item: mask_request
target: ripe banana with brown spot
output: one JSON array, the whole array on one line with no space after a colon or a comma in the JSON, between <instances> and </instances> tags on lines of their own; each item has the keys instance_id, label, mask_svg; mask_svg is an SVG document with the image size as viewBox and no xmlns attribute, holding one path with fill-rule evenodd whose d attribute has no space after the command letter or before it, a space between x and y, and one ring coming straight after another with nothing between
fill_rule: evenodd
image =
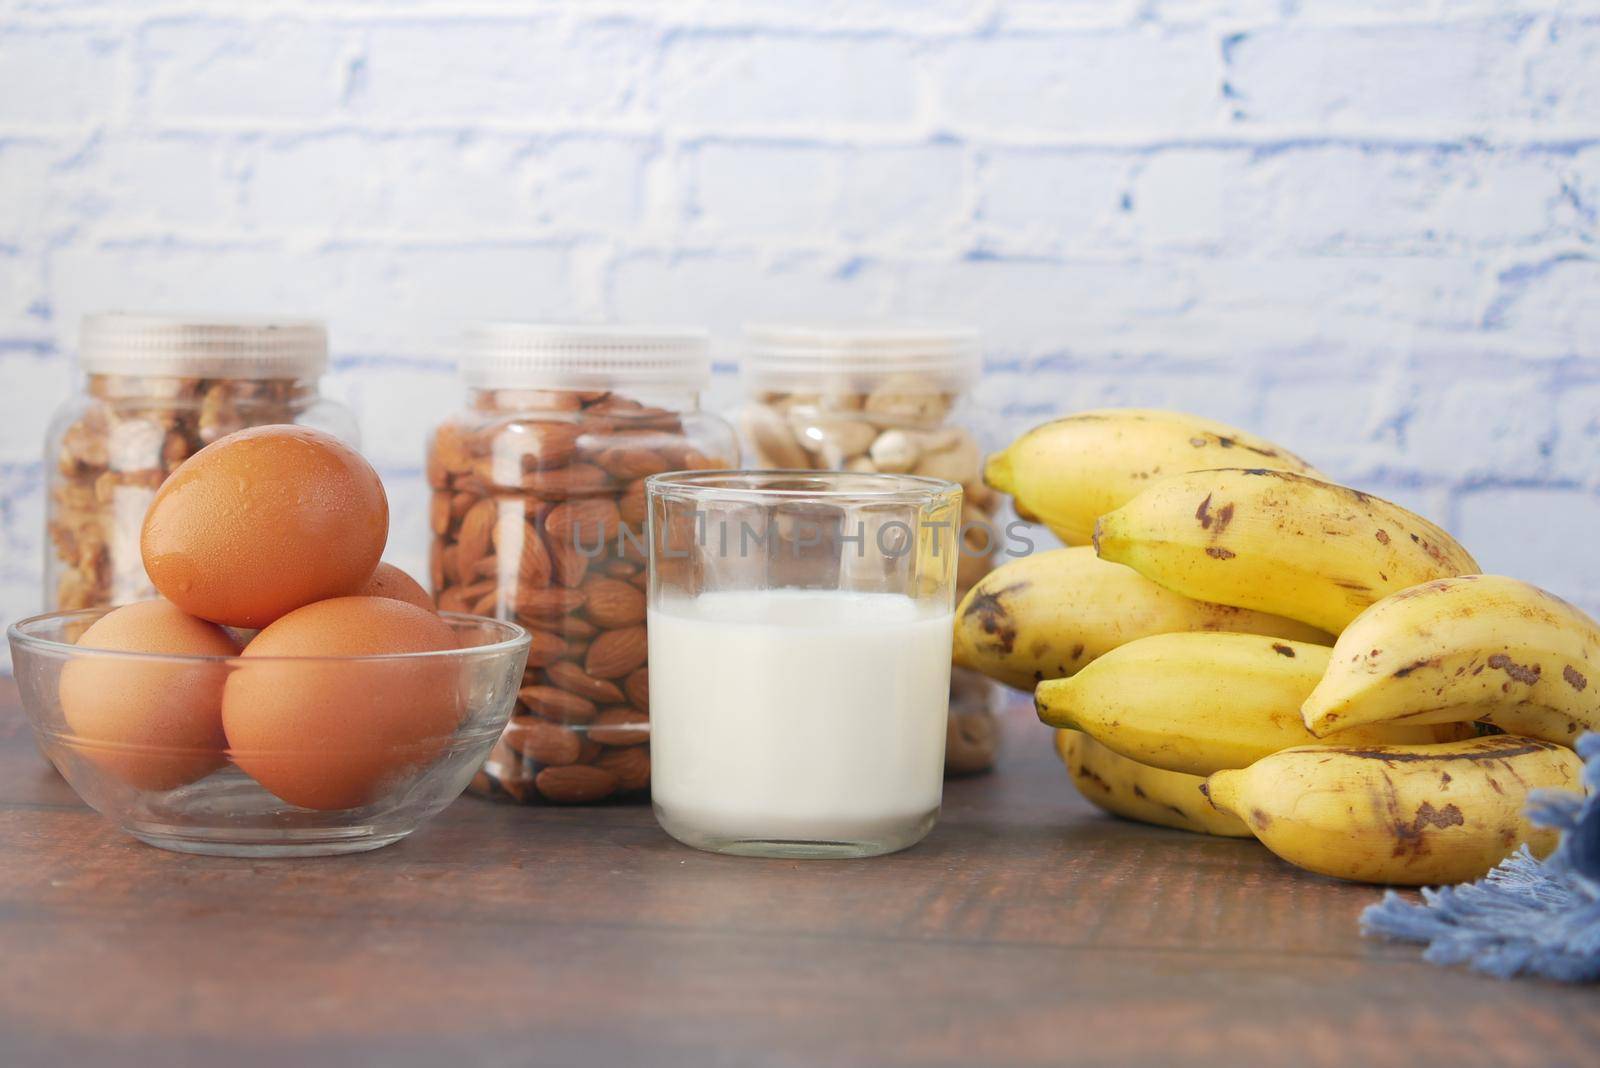
<instances>
[{"instance_id":1,"label":"ripe banana with brown spot","mask_svg":"<svg viewBox=\"0 0 1600 1068\"><path fill-rule=\"evenodd\" d=\"M1306 624L1250 610L1196 601L1161 587L1127 567L1099 559L1089 546L1044 551L1004 563L978 582L956 610L953 662L1016 688L1030 690L1041 680L1070 676L1112 649L1148 635L1181 631L1224 631L1260 634L1331 645L1332 637Z\"/></svg>"},{"instance_id":2,"label":"ripe banana with brown spot","mask_svg":"<svg viewBox=\"0 0 1600 1068\"><path fill-rule=\"evenodd\" d=\"M1313 872L1353 881L1405 885L1448 884L1478 878L1524 843L1542 857L1556 846L1558 831L1533 827L1524 814L1529 792L1537 788L1581 790L1582 762L1573 751L1553 743L1506 734L1447 743L1411 746L1297 747L1268 756L1245 769L1217 772L1206 781L1209 798L1218 808L1243 820L1261 842L1282 859Z\"/></svg>"},{"instance_id":3,"label":"ripe banana with brown spot","mask_svg":"<svg viewBox=\"0 0 1600 1068\"><path fill-rule=\"evenodd\" d=\"M1101 558L1128 565L1161 585L1191 597L1286 616L1337 634L1368 606L1390 594L1432 579L1479 571L1475 560L1445 530L1397 505L1359 491L1292 472L1261 469L1224 469L1181 474L1155 484L1124 506L1100 517L1094 541Z\"/></svg>"},{"instance_id":4,"label":"ripe banana with brown spot","mask_svg":"<svg viewBox=\"0 0 1600 1068\"><path fill-rule=\"evenodd\" d=\"M1056 749L1082 795L1099 808L1127 819L1198 833L1227 837L1252 837L1252 833L1242 821L1211 806L1202 792L1205 778L1162 770L1134 762L1103 746L1088 735L1074 730L1055 731Z\"/></svg>"},{"instance_id":5,"label":"ripe banana with brown spot","mask_svg":"<svg viewBox=\"0 0 1600 1068\"><path fill-rule=\"evenodd\" d=\"M1041 682L1034 699L1039 716L1050 727L1078 729L1131 760L1165 770L1203 776L1222 769L1242 768L1278 750L1319 742L1303 727L1298 710L1324 674L1331 653L1327 647L1264 636L1223 633L1171 633L1138 639L1105 654L1071 678ZM1328 744L1366 744L1434 742L1461 737L1472 730L1456 723L1428 726L1384 724L1343 732Z\"/></svg>"},{"instance_id":6,"label":"ripe banana with brown spot","mask_svg":"<svg viewBox=\"0 0 1600 1068\"><path fill-rule=\"evenodd\" d=\"M1042 522L1068 545L1089 543L1097 517L1121 506L1156 479L1186 471L1231 466L1268 467L1315 473L1303 460L1272 443L1225 424L1181 412L1130 408L1085 411L1033 428L987 461L984 478L989 486L1013 496L1017 513L1026 519Z\"/></svg>"},{"instance_id":7,"label":"ripe banana with brown spot","mask_svg":"<svg viewBox=\"0 0 1600 1068\"><path fill-rule=\"evenodd\" d=\"M1334 648L1327 673L1302 706L1305 725L1319 735L1355 725L1386 722L1431 723L1475 718L1515 734L1571 745L1584 730L1600 730L1600 625L1576 607L1536 586L1502 575L1467 575L1424 583L1374 603L1343 632Z\"/></svg>"}]
</instances>

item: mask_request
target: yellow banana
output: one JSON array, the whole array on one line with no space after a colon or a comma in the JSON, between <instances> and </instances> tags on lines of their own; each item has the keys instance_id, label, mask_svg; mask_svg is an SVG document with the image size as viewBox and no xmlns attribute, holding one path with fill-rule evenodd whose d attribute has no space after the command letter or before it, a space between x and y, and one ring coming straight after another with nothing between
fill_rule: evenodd
<instances>
[{"instance_id":1,"label":"yellow banana","mask_svg":"<svg viewBox=\"0 0 1600 1068\"><path fill-rule=\"evenodd\" d=\"M1098 559L1090 546L1044 551L1010 561L989 573L967 594L956 612L954 662L1016 688L1030 690L1041 680L1070 676L1103 654L1130 641L1154 634L1182 631L1228 631L1261 634L1331 645L1332 637L1306 624L1249 610L1196 601L1160 587L1129 568Z\"/></svg>"},{"instance_id":2,"label":"yellow banana","mask_svg":"<svg viewBox=\"0 0 1600 1068\"><path fill-rule=\"evenodd\" d=\"M1013 496L1019 516L1043 523L1067 544L1087 544L1097 518L1129 501L1154 479L1186 471L1237 465L1313 471L1303 460L1267 441L1222 423L1180 412L1129 408L1085 411L1046 423L1020 436L1010 447L989 457L983 474L988 485Z\"/></svg>"},{"instance_id":3,"label":"yellow banana","mask_svg":"<svg viewBox=\"0 0 1600 1068\"><path fill-rule=\"evenodd\" d=\"M1532 827L1523 812L1533 788L1581 789L1582 762L1574 752L1552 743L1509 735L1497 735L1441 744L1373 747L1317 746L1284 750L1241 770L1217 772L1206 781L1212 804L1244 821L1267 848L1286 861L1321 874L1354 881L1409 885L1449 884L1480 877L1525 842L1541 857L1555 847L1559 832Z\"/></svg>"},{"instance_id":4,"label":"yellow banana","mask_svg":"<svg viewBox=\"0 0 1600 1068\"><path fill-rule=\"evenodd\" d=\"M1386 722L1430 723L1478 719L1515 734L1571 745L1583 730L1600 730L1600 625L1580 610L1538 587L1502 575L1467 575L1424 583L1381 600L1357 618L1337 640L1326 675L1301 708L1306 726L1318 735L1360 724Z\"/></svg>"},{"instance_id":5,"label":"yellow banana","mask_svg":"<svg viewBox=\"0 0 1600 1068\"><path fill-rule=\"evenodd\" d=\"M1056 749L1082 795L1099 808L1127 819L1198 833L1229 837L1251 837L1251 831L1238 818L1215 809L1202 792L1204 778L1148 767L1123 757L1075 729L1055 731Z\"/></svg>"},{"instance_id":6,"label":"yellow banana","mask_svg":"<svg viewBox=\"0 0 1600 1068\"><path fill-rule=\"evenodd\" d=\"M1266 469L1222 469L1177 475L1155 484L1126 505L1100 518L1094 541L1101 558L1128 565L1159 584L1191 597L1287 616L1337 634L1366 607L1387 595L1428 580L1479 571L1475 560L1444 530L1389 501L1300 474Z\"/></svg>"},{"instance_id":7,"label":"yellow banana","mask_svg":"<svg viewBox=\"0 0 1600 1068\"><path fill-rule=\"evenodd\" d=\"M1044 681L1036 689L1035 702L1040 718L1050 726L1080 730L1129 759L1165 770L1197 775L1246 766L1276 751L1319 742L1302 724L1298 711L1325 671L1331 651L1326 647L1264 636L1223 633L1173 633L1142 638L1107 653L1071 678ZM1427 726L1387 724L1342 733L1329 744L1432 743L1459 737L1469 729L1453 724Z\"/></svg>"}]
</instances>

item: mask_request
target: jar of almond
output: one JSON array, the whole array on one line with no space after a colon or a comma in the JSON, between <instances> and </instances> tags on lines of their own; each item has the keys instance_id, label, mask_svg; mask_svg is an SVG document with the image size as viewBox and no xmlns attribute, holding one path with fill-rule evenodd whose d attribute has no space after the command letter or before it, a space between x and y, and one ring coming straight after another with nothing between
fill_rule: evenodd
<instances>
[{"instance_id":1,"label":"jar of almond","mask_svg":"<svg viewBox=\"0 0 1600 1068\"><path fill-rule=\"evenodd\" d=\"M433 432L426 461L431 494L431 582L439 608L513 619L529 629L533 640L514 716L470 788L476 793L513 802L577 804L648 798L650 762L644 479L665 470L733 468L740 457L730 424L700 409L698 400L711 372L707 336L698 330L485 323L466 331L458 357L467 404Z\"/></svg>"},{"instance_id":2,"label":"jar of almond","mask_svg":"<svg viewBox=\"0 0 1600 1068\"><path fill-rule=\"evenodd\" d=\"M958 482L964 489L959 545L957 600L991 567L1004 539L999 496L982 482L981 420L971 399L982 368L976 331L926 328L831 328L796 326L749 326L740 372L747 399L736 417L749 466L785 469L818 469L915 474ZM962 774L988 770L994 763L998 746L999 688L975 672L953 669L945 773Z\"/></svg>"},{"instance_id":3,"label":"jar of almond","mask_svg":"<svg viewBox=\"0 0 1600 1068\"><path fill-rule=\"evenodd\" d=\"M82 324L78 362L84 376L81 389L57 410L47 436L45 603L51 611L101 607L155 596L142 563L139 541L145 511L161 483L191 454L228 433L255 425L292 423L315 427L358 446L356 420L344 406L321 395L318 381L327 364L327 335L322 323L304 320L104 314L88 316Z\"/></svg>"}]
</instances>

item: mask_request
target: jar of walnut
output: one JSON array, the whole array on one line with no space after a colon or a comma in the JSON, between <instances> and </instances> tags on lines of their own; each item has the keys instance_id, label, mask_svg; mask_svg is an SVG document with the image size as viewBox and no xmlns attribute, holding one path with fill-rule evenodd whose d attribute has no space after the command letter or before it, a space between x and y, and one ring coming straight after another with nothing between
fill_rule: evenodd
<instances>
[{"instance_id":1,"label":"jar of walnut","mask_svg":"<svg viewBox=\"0 0 1600 1068\"><path fill-rule=\"evenodd\" d=\"M355 420L345 407L320 395L319 378L327 365L327 336L322 324L310 321L105 314L86 317L82 326L78 362L85 376L80 390L57 411L48 432L45 461L49 483L46 511L45 605L50 609L68 610L119 604L154 596L142 563L139 541L144 515L159 485L189 456L217 438L249 426L286 423L309 425L358 445Z\"/></svg>"},{"instance_id":2,"label":"jar of walnut","mask_svg":"<svg viewBox=\"0 0 1600 1068\"><path fill-rule=\"evenodd\" d=\"M466 408L437 428L428 449L432 533L431 580L439 608L513 619L531 630L532 643L514 717L470 788L480 794L521 803L588 803L649 797L649 676L646 625L645 478L669 470L726 468L738 465L737 438L726 421L699 410L699 393L709 380L708 344L702 331L492 324L471 329L463 341L459 367L468 391Z\"/></svg>"},{"instance_id":3,"label":"jar of walnut","mask_svg":"<svg viewBox=\"0 0 1600 1068\"><path fill-rule=\"evenodd\" d=\"M970 397L981 371L977 334L971 330L916 328L824 328L793 326L748 327L741 375L748 399L738 412L739 429L751 467L906 473L955 481L963 486L957 600L991 567L1004 535L999 496L983 483L977 413ZM979 674L957 668L952 671L946 754L947 775L985 771L993 765L998 749L999 688Z\"/></svg>"}]
</instances>

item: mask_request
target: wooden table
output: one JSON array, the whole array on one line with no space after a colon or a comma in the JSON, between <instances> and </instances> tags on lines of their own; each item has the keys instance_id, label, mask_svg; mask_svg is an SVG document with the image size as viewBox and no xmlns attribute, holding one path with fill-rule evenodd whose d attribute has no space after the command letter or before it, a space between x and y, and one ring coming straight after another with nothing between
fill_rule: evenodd
<instances>
[{"instance_id":1,"label":"wooden table","mask_svg":"<svg viewBox=\"0 0 1600 1068\"><path fill-rule=\"evenodd\" d=\"M521 809L465 798L407 841L370 854L338 859L255 862L167 854L124 837L81 804L34 750L8 680L0 686L0 1065L423 1065L1158 1064L1600 1064L1600 995L1593 989L1498 981L1420 963L1417 949L1361 939L1355 917L1378 892L1292 871L1252 842L1209 839L1112 820L1080 801L1025 709L1011 717L1001 772L948 786L942 823L922 845L896 856L856 862L773 862L712 856L677 845L656 828L648 808Z\"/></svg>"}]
</instances>

